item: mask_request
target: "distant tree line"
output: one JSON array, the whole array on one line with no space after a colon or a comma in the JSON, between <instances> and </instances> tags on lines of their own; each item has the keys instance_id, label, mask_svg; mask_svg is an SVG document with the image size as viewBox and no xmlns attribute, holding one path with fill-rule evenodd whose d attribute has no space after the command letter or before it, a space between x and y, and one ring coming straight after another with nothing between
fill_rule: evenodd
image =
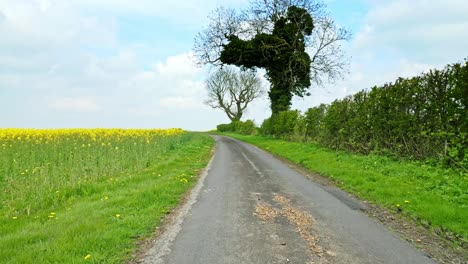
<instances>
[{"instance_id":1,"label":"distant tree line","mask_svg":"<svg viewBox=\"0 0 468 264\"><path fill-rule=\"evenodd\" d=\"M221 124L217 126L217 131L220 132L231 132L239 134L248 135L252 135L256 134L257 130L257 128L254 123L253 120L248 120L244 121L234 121L228 124Z\"/></svg>"},{"instance_id":2,"label":"distant tree line","mask_svg":"<svg viewBox=\"0 0 468 264\"><path fill-rule=\"evenodd\" d=\"M374 153L407 157L420 160L427 159L436 159L460 167L466 172L468 165L468 59L463 63L451 64L440 70L433 70L419 76L411 78L400 78L394 82L378 87L374 87L367 91L362 91L340 100L336 100L328 105L323 104L309 109L303 114L297 111L287 111L276 114L264 121L259 129L259 134L292 140L312 141L329 148L365 154Z\"/></svg>"}]
</instances>

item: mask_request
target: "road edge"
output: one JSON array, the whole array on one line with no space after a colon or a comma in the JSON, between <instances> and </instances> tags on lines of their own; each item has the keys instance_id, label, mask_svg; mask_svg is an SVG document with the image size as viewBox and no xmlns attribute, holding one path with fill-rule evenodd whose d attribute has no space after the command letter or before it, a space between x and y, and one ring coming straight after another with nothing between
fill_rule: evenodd
<instances>
[{"instance_id":1,"label":"road edge","mask_svg":"<svg viewBox=\"0 0 468 264\"><path fill-rule=\"evenodd\" d=\"M198 200L199 195L204 185L205 180L211 168L216 153L216 143L212 150L212 156L206 167L200 171L197 183L185 194L179 205L172 210L170 214L165 217L160 226L156 228L156 231L153 237L142 242L140 248L133 259L128 262L130 264L144 263L159 264L164 263L163 258L171 252L171 247L177 236L181 230L185 218L193 206Z\"/></svg>"}]
</instances>

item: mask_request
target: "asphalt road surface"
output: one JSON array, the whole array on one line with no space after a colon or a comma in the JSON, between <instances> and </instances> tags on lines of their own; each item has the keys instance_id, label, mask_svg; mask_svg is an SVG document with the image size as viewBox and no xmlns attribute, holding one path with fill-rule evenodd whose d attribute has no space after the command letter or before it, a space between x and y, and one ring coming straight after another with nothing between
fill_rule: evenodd
<instances>
[{"instance_id":1,"label":"asphalt road surface","mask_svg":"<svg viewBox=\"0 0 468 264\"><path fill-rule=\"evenodd\" d=\"M253 146L230 138L215 136L217 144L215 155L207 170L174 221L156 241L144 258L143 263L206 264L296 263L300 264L323 263L414 263L435 263L407 242L399 238L381 224L362 212L365 206L337 189L319 185L306 178L269 154Z\"/></svg>"}]
</instances>

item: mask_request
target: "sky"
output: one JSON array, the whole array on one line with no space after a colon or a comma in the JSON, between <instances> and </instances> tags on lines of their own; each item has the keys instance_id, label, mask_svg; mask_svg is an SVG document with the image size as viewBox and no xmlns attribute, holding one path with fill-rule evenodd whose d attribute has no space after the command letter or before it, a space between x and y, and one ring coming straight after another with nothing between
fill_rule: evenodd
<instances>
[{"instance_id":1,"label":"sky","mask_svg":"<svg viewBox=\"0 0 468 264\"><path fill-rule=\"evenodd\" d=\"M192 52L195 35L208 25L208 14L219 5L240 9L248 6L249 0L188 0L182 1L134 0L0 0L0 128L16 127L23 128L92 128L96 127L135 128L163 128L178 127L188 130L206 131L215 128L217 124L230 122L220 109L212 109L203 103L206 98L205 82L207 69L196 65ZM468 58L468 0L325 0L328 12L338 25L348 28L353 34L352 39L343 45L350 62L349 71L342 80L321 87L311 86L309 97L294 99L293 108L303 111L321 103L327 103L370 87L393 81L399 77L409 77ZM263 97L252 103L242 119L254 119L258 125L270 115L268 97Z\"/></svg>"}]
</instances>

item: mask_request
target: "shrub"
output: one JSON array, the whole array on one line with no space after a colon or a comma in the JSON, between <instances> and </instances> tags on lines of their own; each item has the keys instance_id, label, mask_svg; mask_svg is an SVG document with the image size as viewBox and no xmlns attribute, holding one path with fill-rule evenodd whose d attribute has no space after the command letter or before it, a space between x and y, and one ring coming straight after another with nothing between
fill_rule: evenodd
<instances>
[{"instance_id":1,"label":"shrub","mask_svg":"<svg viewBox=\"0 0 468 264\"><path fill-rule=\"evenodd\" d=\"M291 139L294 135L296 130L299 131L304 130L300 125L299 119L300 115L299 111L295 110L293 111L284 111L274 115L263 122L260 131L261 135L272 136L287 139Z\"/></svg>"},{"instance_id":2,"label":"shrub","mask_svg":"<svg viewBox=\"0 0 468 264\"><path fill-rule=\"evenodd\" d=\"M257 129L255 125L253 120L246 120L245 122L239 121L234 121L229 124L221 124L217 126L217 131L220 132L231 132L246 135L252 135L256 134Z\"/></svg>"}]
</instances>

